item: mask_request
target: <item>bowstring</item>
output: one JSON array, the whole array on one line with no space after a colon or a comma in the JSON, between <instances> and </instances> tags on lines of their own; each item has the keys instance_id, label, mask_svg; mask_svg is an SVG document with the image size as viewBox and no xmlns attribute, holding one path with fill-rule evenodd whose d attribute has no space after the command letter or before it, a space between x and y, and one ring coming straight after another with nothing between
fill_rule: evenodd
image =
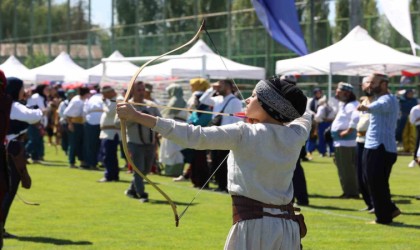
<instances>
[{"instance_id":1,"label":"bowstring","mask_svg":"<svg viewBox=\"0 0 420 250\"><path fill-rule=\"evenodd\" d=\"M179 216L179 218L180 220L190 206L198 196L204 188L210 182L212 178L221 166L226 160L228 158L229 154L221 161L221 162L215 170L210 176L205 183L199 190L195 195L193 198L186 207L181 213Z\"/></svg>"}]
</instances>

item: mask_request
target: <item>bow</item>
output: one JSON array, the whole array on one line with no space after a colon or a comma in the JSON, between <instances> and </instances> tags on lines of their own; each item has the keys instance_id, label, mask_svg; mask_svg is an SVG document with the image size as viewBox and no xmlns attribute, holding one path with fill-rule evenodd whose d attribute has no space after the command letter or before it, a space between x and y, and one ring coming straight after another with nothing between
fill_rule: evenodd
<instances>
[{"instance_id":1,"label":"bow","mask_svg":"<svg viewBox=\"0 0 420 250\"><path fill-rule=\"evenodd\" d=\"M144 175L135 165L129 154L127 143L126 130L126 122L123 120L121 120L121 130L123 150L125 153L127 160L132 166L134 171L138 174L160 193L168 202L171 206L175 217L176 228L179 224L179 216L177 210L176 205L167 194L163 191L155 184ZM183 48L189 45L195 41L199 37L200 33L205 27L205 21L203 20L202 24L197 32L191 40L177 48L163 54L153 59L148 61L139 68L130 80L125 97L124 98L124 102L128 102L129 97L132 90L133 85L141 71L148 65L153 62L165 56Z\"/></svg>"}]
</instances>

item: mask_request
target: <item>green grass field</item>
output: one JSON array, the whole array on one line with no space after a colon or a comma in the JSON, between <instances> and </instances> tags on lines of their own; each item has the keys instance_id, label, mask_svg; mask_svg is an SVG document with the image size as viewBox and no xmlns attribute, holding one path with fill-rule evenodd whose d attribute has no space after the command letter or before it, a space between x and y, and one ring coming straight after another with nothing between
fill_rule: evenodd
<instances>
[{"instance_id":1,"label":"green grass field","mask_svg":"<svg viewBox=\"0 0 420 250\"><path fill-rule=\"evenodd\" d=\"M35 202L40 202L41 206L28 206L16 198L11 209L6 227L9 232L18 235L18 239L5 239L4 249L200 249L222 249L231 224L230 196L211 191L202 191L180 221L180 226L176 228L171 208L160 194L149 185L145 186L151 197L150 203L143 204L127 197L123 194L131 179L131 175L120 172L121 181L116 183L96 183L104 174L99 171L88 171L69 168L64 154L47 145L46 165L28 165L34 183L30 190L19 189L18 194L24 199ZM373 215L358 210L364 207L363 200L345 200L333 198L341 194L337 172L331 158L321 158L316 155L313 161L303 163L309 190L311 206L302 208L309 232L302 242L305 249L420 249L420 201L413 197L420 194L420 168L407 168L411 157L401 155L393 169L390 182L393 198L403 213L398 217L392 225L370 225L366 223L374 219ZM178 211L180 214L198 191L189 182L175 183L168 177L152 175L149 177L160 186L178 205Z\"/></svg>"}]
</instances>

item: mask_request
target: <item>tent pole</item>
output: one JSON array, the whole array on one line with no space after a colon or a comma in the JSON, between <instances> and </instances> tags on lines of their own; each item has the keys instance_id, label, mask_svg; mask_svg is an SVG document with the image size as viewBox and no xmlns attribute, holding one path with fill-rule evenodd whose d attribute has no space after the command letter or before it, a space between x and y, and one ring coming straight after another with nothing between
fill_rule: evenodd
<instances>
[{"instance_id":1,"label":"tent pole","mask_svg":"<svg viewBox=\"0 0 420 250\"><path fill-rule=\"evenodd\" d=\"M203 78L207 78L205 79L209 78L205 75L206 71L206 55L203 55L202 58L202 66L201 77Z\"/></svg>"},{"instance_id":2,"label":"tent pole","mask_svg":"<svg viewBox=\"0 0 420 250\"><path fill-rule=\"evenodd\" d=\"M331 64L330 62L330 67L328 77L328 101L331 100L332 84L332 75L331 68Z\"/></svg>"}]
</instances>

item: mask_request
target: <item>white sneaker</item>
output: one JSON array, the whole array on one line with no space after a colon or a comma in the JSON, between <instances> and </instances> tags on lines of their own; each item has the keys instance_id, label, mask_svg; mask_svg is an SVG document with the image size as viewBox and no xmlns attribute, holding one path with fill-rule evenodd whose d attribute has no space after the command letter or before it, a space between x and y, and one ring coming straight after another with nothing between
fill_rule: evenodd
<instances>
[{"instance_id":1,"label":"white sneaker","mask_svg":"<svg viewBox=\"0 0 420 250\"><path fill-rule=\"evenodd\" d=\"M416 166L417 164L418 163L414 160L412 160L408 165L409 168L412 168Z\"/></svg>"},{"instance_id":2,"label":"white sneaker","mask_svg":"<svg viewBox=\"0 0 420 250\"><path fill-rule=\"evenodd\" d=\"M182 175L178 176L180 177L173 178L174 183L175 182L186 181L185 177Z\"/></svg>"}]
</instances>

